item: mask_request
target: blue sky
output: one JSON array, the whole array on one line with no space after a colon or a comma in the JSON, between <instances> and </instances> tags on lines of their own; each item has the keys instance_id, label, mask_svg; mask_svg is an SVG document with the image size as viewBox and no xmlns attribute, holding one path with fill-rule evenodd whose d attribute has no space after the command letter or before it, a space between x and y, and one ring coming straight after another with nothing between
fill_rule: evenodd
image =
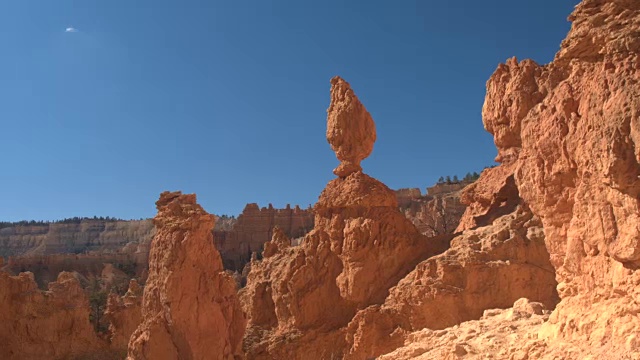
<instances>
[{"instance_id":1,"label":"blue sky","mask_svg":"<svg viewBox=\"0 0 640 360\"><path fill-rule=\"evenodd\" d=\"M378 138L373 153L363 164L365 171L393 188L431 186L441 175L464 175L492 164L496 152L490 135L484 131L480 117L486 82L499 63L513 56L549 63L570 26L566 19L578 0L509 1L505 0L424 1L338 0L309 1L129 0L7 0L0 2L0 126L0 154L3 163L0 173L0 220L51 219L79 216L151 217L155 212L154 202L163 189L197 193L201 205L215 214L238 214L249 201L281 207L287 204L313 205L338 163L325 138L330 78L338 74L348 80L377 123Z\"/></svg>"}]
</instances>

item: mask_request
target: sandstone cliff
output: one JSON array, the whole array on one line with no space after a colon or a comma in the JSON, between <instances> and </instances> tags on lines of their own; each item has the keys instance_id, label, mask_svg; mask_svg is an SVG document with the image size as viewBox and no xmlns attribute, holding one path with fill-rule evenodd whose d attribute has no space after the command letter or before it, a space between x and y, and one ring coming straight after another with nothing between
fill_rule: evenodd
<instances>
[{"instance_id":1,"label":"sandstone cliff","mask_svg":"<svg viewBox=\"0 0 640 360\"><path fill-rule=\"evenodd\" d=\"M89 320L89 302L79 282L72 273L64 272L60 273L56 281L49 283L49 291L39 291L31 273L23 273L18 276L11 276L5 272L0 271L0 330L0 358L9 360L50 359L66 359L85 356L102 356L108 352L107 344L98 338Z\"/></svg>"},{"instance_id":2,"label":"sandstone cliff","mask_svg":"<svg viewBox=\"0 0 640 360\"><path fill-rule=\"evenodd\" d=\"M399 208L404 214L418 229L423 235L432 236L454 233L467 206L460 201L460 196L462 189L470 183L468 181L455 184L439 184L427 189L427 194L422 195L420 189L401 189L396 191Z\"/></svg>"},{"instance_id":3,"label":"sandstone cliff","mask_svg":"<svg viewBox=\"0 0 640 360\"><path fill-rule=\"evenodd\" d=\"M1 257L24 255L45 255L59 253L80 253L90 251L117 251L129 242L143 243L150 241L153 235L153 225L151 220L129 221L112 221L85 219L77 223L47 223L39 225L20 225L7 227L0 229L0 253Z\"/></svg>"},{"instance_id":4,"label":"sandstone cliff","mask_svg":"<svg viewBox=\"0 0 640 360\"><path fill-rule=\"evenodd\" d=\"M574 341L595 347L611 347L607 356L623 356L626 351L637 353L640 345L637 330L640 326L638 298L640 251L640 39L640 2L624 0L585 0L577 6L570 18L573 22L571 30L552 63L542 67L529 60L519 62L514 58L499 67L487 83L487 95L483 111L484 126L493 134L502 162L515 164L514 178L521 196L541 220L545 231L545 241L557 274L559 294L562 300L542 332L544 336Z\"/></svg>"},{"instance_id":5,"label":"sandstone cliff","mask_svg":"<svg viewBox=\"0 0 640 360\"><path fill-rule=\"evenodd\" d=\"M154 220L157 230L151 245L149 264L149 277L144 291L142 309L142 321L131 337L128 349L128 359L233 359L242 357L241 344L245 326L245 320L236 295L236 284L232 277L224 272L220 255L213 245L212 232L215 220L196 203L195 195L183 195L179 192L163 192L156 204L159 211Z\"/></svg>"},{"instance_id":6,"label":"sandstone cliff","mask_svg":"<svg viewBox=\"0 0 640 360\"><path fill-rule=\"evenodd\" d=\"M458 230L485 225L521 203L525 204L540 221L544 230L544 241L556 274L561 301L550 315L531 316L532 321L514 322L509 315L525 304L524 300L506 312L486 313L480 321L473 321L439 332L421 330L406 338L405 347L387 355L389 359L417 358L428 359L480 358L501 343L497 359L631 359L640 358L639 314L640 254L640 39L640 2L625 0L583 0L571 15L572 28L552 63L541 66L530 60L511 59L499 67L487 83L487 95L483 109L483 121L486 129L494 135L500 166L484 172L479 181L464 192L463 199L469 205ZM488 332L494 340L485 342L489 337L474 335L488 326L496 326ZM517 202L511 194L516 193L522 198ZM505 327L510 327L510 337L505 335Z\"/></svg>"},{"instance_id":7,"label":"sandstone cliff","mask_svg":"<svg viewBox=\"0 0 640 360\"><path fill-rule=\"evenodd\" d=\"M309 210L304 210L297 206L293 208L287 205L285 209L275 209L271 204L266 208L259 208L257 204L252 203L247 205L229 230L214 230L214 242L221 255L226 269L241 271L250 258L252 253L261 251L264 244L271 239L274 227L280 228L288 237L295 238L303 236L313 228L313 213Z\"/></svg>"},{"instance_id":8,"label":"sandstone cliff","mask_svg":"<svg viewBox=\"0 0 640 360\"><path fill-rule=\"evenodd\" d=\"M129 287L125 295L121 297L114 293L109 294L106 310L104 314L104 320L108 324L108 338L111 348L121 353L126 354L130 337L137 328L140 323L141 317L141 312L142 290L136 280L130 280Z\"/></svg>"},{"instance_id":9,"label":"sandstone cliff","mask_svg":"<svg viewBox=\"0 0 640 360\"><path fill-rule=\"evenodd\" d=\"M370 116L346 81L335 77L331 83L331 104L328 111L327 137L341 163L334 172L338 177L330 182L323 191L315 207L315 228L303 238L300 246L290 248L288 239L280 232L276 232L272 241L265 246L265 257L262 261L252 260L247 287L240 292L244 308L249 318L249 324L244 342L248 357L254 359L323 359L340 358L345 350L344 329L358 309L381 303L388 294L388 289L409 272L419 261L444 250L448 244L448 238L430 239L420 234L412 223L399 212L395 193L380 182L362 173L359 163L372 151L375 138L375 127Z\"/></svg>"},{"instance_id":10,"label":"sandstone cliff","mask_svg":"<svg viewBox=\"0 0 640 360\"><path fill-rule=\"evenodd\" d=\"M452 240L450 249L419 264L393 288L383 304L370 307L359 312L350 323L347 332L347 341L350 346L346 359L369 359L391 351L403 344L407 335L414 331L426 328L434 330L446 328L468 320L480 318L485 310L495 308L508 308L519 298L534 299L545 304L547 308L553 308L558 301L553 270L545 246L541 223L526 209L520 207L511 214L499 218L490 226L467 231Z\"/></svg>"}]
</instances>

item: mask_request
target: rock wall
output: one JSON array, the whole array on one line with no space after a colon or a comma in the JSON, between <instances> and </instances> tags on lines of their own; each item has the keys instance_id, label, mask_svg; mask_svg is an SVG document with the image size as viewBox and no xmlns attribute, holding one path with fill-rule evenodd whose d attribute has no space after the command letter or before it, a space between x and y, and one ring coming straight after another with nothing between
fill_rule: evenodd
<instances>
[{"instance_id":1,"label":"rock wall","mask_svg":"<svg viewBox=\"0 0 640 360\"><path fill-rule=\"evenodd\" d=\"M489 311L478 321L473 321L439 331L419 330L405 338L403 347L381 358L397 359L482 358L482 354L491 353L498 359L640 359L639 327L640 234L640 2L625 0L583 0L569 18L574 24L552 63L541 66L530 60L519 61L514 58L499 66L487 83L487 94L483 110L483 121L486 129L493 134L498 153L499 167L483 171L479 180L464 191L462 200L469 205L458 229L463 230L498 222L502 214L521 205L528 207L542 225L545 245L558 282L559 303L551 314L530 310L524 320L512 317L528 304L527 299L514 303L514 309Z\"/></svg>"},{"instance_id":2,"label":"rock wall","mask_svg":"<svg viewBox=\"0 0 640 360\"><path fill-rule=\"evenodd\" d=\"M18 276L11 276L5 272L0 271L0 358L9 360L65 359L87 356L102 356L109 352L107 343L98 338L89 320L89 301L78 281L71 272L61 272L56 281L49 283L48 291L39 291L31 273L23 273Z\"/></svg>"},{"instance_id":3,"label":"rock wall","mask_svg":"<svg viewBox=\"0 0 640 360\"><path fill-rule=\"evenodd\" d=\"M534 217L528 209L519 207L515 212L497 219L492 225L465 232L452 240L450 249L419 264L392 289L382 305L373 306L358 312L349 325L346 334L350 349L345 359L369 359L391 351L404 344L407 335L414 331L426 328L433 330L443 329L468 320L480 318L485 310L495 308L507 308L520 298L533 299L544 304L548 308L553 308L558 301L554 270L549 261L540 220Z\"/></svg>"},{"instance_id":4,"label":"rock wall","mask_svg":"<svg viewBox=\"0 0 640 360\"><path fill-rule=\"evenodd\" d=\"M241 271L249 261L253 252L261 252L265 243L272 238L274 226L280 228L288 237L295 238L303 236L313 228L313 213L309 210L304 210L297 206L291 208L288 204L285 209L274 209L271 204L266 208L259 208L257 204L253 203L247 205L230 230L214 230L214 242L222 257L225 268L230 270Z\"/></svg>"},{"instance_id":5,"label":"rock wall","mask_svg":"<svg viewBox=\"0 0 640 360\"><path fill-rule=\"evenodd\" d=\"M148 280L144 290L142 308L142 321L131 337L128 348L128 359L238 359L242 357L241 343L245 327L245 320L236 293L236 284L233 278L224 272L221 257L213 245L212 232L215 220L196 203L195 195L183 195L179 192L163 192L156 204L159 212L153 220L157 230L151 245Z\"/></svg>"},{"instance_id":6,"label":"rock wall","mask_svg":"<svg viewBox=\"0 0 640 360\"><path fill-rule=\"evenodd\" d=\"M127 351L127 347L131 336L141 322L141 305L143 292L136 280L130 280L128 291L121 297L114 293L110 293L108 298L106 310L104 314L104 321L109 324L107 336L112 349L116 350L119 353L124 354L121 358L125 358Z\"/></svg>"},{"instance_id":7,"label":"rock wall","mask_svg":"<svg viewBox=\"0 0 640 360\"><path fill-rule=\"evenodd\" d=\"M460 201L461 190L469 183L460 183L458 184L439 184L429 188L427 194L422 196L419 189L402 189L395 191L398 198L398 204L401 211L418 229L423 234L429 236L434 236L454 233L467 206Z\"/></svg>"},{"instance_id":8,"label":"rock wall","mask_svg":"<svg viewBox=\"0 0 640 360\"><path fill-rule=\"evenodd\" d=\"M542 335L579 342L594 347L608 346L612 357L617 350L621 356L626 351L637 353L640 344L637 330L640 326L638 299L640 276L640 177L640 2L625 0L586 0L581 2L571 16L572 28L552 63L541 66L530 60L519 62L514 58L499 66L488 82L483 117L484 126L494 135L499 160L508 165L513 164L515 183L523 199L541 220L544 227L546 244L556 271L561 302L550 318Z\"/></svg>"}]
</instances>

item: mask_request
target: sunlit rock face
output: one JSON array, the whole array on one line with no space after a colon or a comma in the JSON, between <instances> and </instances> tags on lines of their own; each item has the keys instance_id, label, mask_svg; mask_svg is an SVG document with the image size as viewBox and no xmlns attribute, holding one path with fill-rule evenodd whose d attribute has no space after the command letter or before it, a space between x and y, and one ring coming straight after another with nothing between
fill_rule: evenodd
<instances>
[{"instance_id":1,"label":"sunlit rock face","mask_svg":"<svg viewBox=\"0 0 640 360\"><path fill-rule=\"evenodd\" d=\"M163 192L156 204L159 211L154 220L157 231L151 245L149 261L149 275L144 291L142 305L142 321L131 337L128 348L128 359L232 359L242 356L241 344L246 322L236 295L236 284L233 278L224 272L221 258L214 246L211 231L214 226L214 217L205 211L197 204L195 194L184 195L179 192Z\"/></svg>"},{"instance_id":2,"label":"sunlit rock face","mask_svg":"<svg viewBox=\"0 0 640 360\"><path fill-rule=\"evenodd\" d=\"M248 359L320 359L341 358L345 351L344 329L359 309L383 302L391 287L414 268L419 261L446 249L449 238L428 239L399 211L396 194L381 182L363 173L359 164L371 151L375 140L375 127L372 119L347 82L339 77L331 80L331 104L328 110L327 125L327 137L341 164L334 172L338 177L327 184L314 208L315 226L298 247L291 247L280 232L275 233L273 240L265 245L265 258L261 261L252 261L246 288L241 291L243 306L250 320L244 343Z\"/></svg>"}]
</instances>

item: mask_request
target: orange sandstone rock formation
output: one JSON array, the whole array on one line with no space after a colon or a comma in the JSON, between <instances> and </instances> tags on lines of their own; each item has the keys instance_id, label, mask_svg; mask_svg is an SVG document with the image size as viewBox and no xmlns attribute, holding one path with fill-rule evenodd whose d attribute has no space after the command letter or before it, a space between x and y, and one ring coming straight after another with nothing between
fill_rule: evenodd
<instances>
[{"instance_id":1,"label":"orange sandstone rock formation","mask_svg":"<svg viewBox=\"0 0 640 360\"><path fill-rule=\"evenodd\" d=\"M466 209L466 205L460 202L460 195L463 188L469 184L469 182L462 182L455 184L438 184L427 189L427 193L423 196L419 189L404 189L396 190L396 193L400 209L404 214L418 229L423 235L432 236L454 233L459 224L461 218Z\"/></svg>"},{"instance_id":2,"label":"orange sandstone rock formation","mask_svg":"<svg viewBox=\"0 0 640 360\"><path fill-rule=\"evenodd\" d=\"M244 343L247 356L252 359L322 359L341 358L345 350L344 329L357 310L384 301L389 289L411 270L420 261L447 248L449 237L428 238L419 233L413 224L399 212L395 193L383 184L360 171L359 162L370 153L375 139L375 129L371 118L346 82L339 78L333 78L332 84L327 136L342 163L335 172L339 177L329 182L315 206L315 226L298 247L287 247L287 239L278 231L272 241L265 246L265 258L261 261L252 261L247 286L240 292L244 308L249 318L249 325Z\"/></svg>"},{"instance_id":3,"label":"orange sandstone rock formation","mask_svg":"<svg viewBox=\"0 0 640 360\"><path fill-rule=\"evenodd\" d=\"M452 240L450 249L418 264L413 271L404 278L393 288L383 304L370 307L359 312L348 326L347 339L351 347L346 359L369 359L388 352L402 345L407 334L424 328L441 329L469 320L480 318L485 310L493 308L508 308L516 300L523 297L537 300L551 309L558 301L555 286L554 272L545 247L541 224L527 209L518 208L514 213L499 218L490 226L468 231Z\"/></svg>"},{"instance_id":4,"label":"orange sandstone rock formation","mask_svg":"<svg viewBox=\"0 0 640 360\"><path fill-rule=\"evenodd\" d=\"M112 349L126 353L129 339L140 323L141 315L142 290L137 281L132 279L129 284L129 288L125 295L121 297L114 293L110 293L107 302L107 307L104 316L105 321L109 323L108 338Z\"/></svg>"},{"instance_id":5,"label":"orange sandstone rock formation","mask_svg":"<svg viewBox=\"0 0 640 360\"><path fill-rule=\"evenodd\" d=\"M572 28L552 63L542 67L529 60L519 62L514 58L499 67L488 82L483 116L484 126L494 134L500 157L515 158L515 180L521 196L543 223L547 248L557 273L561 301L541 335L554 339L570 340L594 347L610 347L609 356L626 356L625 351L640 355L639 319L640 248L640 57L640 2L625 0L583 0L571 16Z\"/></svg>"},{"instance_id":6,"label":"orange sandstone rock formation","mask_svg":"<svg viewBox=\"0 0 640 360\"><path fill-rule=\"evenodd\" d=\"M11 276L5 272L0 271L0 358L8 360L62 359L96 356L107 352L107 344L98 338L89 320L89 301L78 281L71 272L63 272L59 274L57 281L49 283L49 291L40 291L37 286L31 273L22 273L17 276Z\"/></svg>"},{"instance_id":7,"label":"orange sandstone rock formation","mask_svg":"<svg viewBox=\"0 0 640 360\"><path fill-rule=\"evenodd\" d=\"M128 359L229 359L242 358L241 343L246 322L236 295L236 284L232 277L224 272L220 256L214 246L211 231L214 226L214 217L206 212L197 204L195 195L184 195L179 192L163 192L156 204L159 212L154 219L157 231L151 245L149 265L149 275L143 296L142 321L131 337L129 344Z\"/></svg>"},{"instance_id":8,"label":"orange sandstone rock formation","mask_svg":"<svg viewBox=\"0 0 640 360\"><path fill-rule=\"evenodd\" d=\"M214 229L214 242L222 257L226 269L238 271L242 271L243 267L250 259L252 253L261 251L264 244L272 238L274 227L279 227L288 237L295 238L301 237L313 228L313 214L310 210L302 209L298 206L292 207L288 205L283 209L276 209L270 203L268 207L260 208L256 203L247 204L230 229Z\"/></svg>"},{"instance_id":9,"label":"orange sandstone rock formation","mask_svg":"<svg viewBox=\"0 0 640 360\"><path fill-rule=\"evenodd\" d=\"M572 28L552 63L541 66L530 60L511 59L499 67L487 83L487 95L483 109L483 121L486 129L494 135L500 166L487 172L467 192L468 209L458 229L469 229L491 220L509 203L507 194L515 191L543 225L545 244L556 273L560 302L548 318L539 319L523 328L514 323L484 319L448 329L443 333L424 330L406 338L404 348L388 355L389 359L419 358L427 359L460 357L478 359L502 342L502 349L495 355L496 359L631 359L640 358L640 304L640 271L640 71L640 2L625 0L582 0L571 16ZM494 323L494 346L460 330L480 326L481 331L486 323ZM504 326L510 326L512 335L508 338L499 334Z\"/></svg>"},{"instance_id":10,"label":"orange sandstone rock formation","mask_svg":"<svg viewBox=\"0 0 640 360\"><path fill-rule=\"evenodd\" d=\"M360 102L347 82L337 76L331 80L331 102L328 110L327 125L327 139L335 153L337 158L341 161L340 165L334 170L334 174L342 178L361 170L360 162L371 154L376 137L375 125L369 113Z\"/></svg>"}]
</instances>

